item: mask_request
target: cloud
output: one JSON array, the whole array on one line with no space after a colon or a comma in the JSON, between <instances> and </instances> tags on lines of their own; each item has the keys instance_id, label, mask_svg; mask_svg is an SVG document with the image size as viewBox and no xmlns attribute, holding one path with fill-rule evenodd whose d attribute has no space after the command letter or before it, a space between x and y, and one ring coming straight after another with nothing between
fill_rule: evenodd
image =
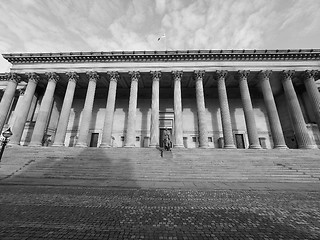
<instances>
[{"instance_id":1,"label":"cloud","mask_svg":"<svg viewBox=\"0 0 320 240\"><path fill-rule=\"evenodd\" d=\"M320 31L319 27L320 17L320 0L289 0L285 1L271 0L159 0L89 0L25 0L21 1L7 0L0 4L0 52L36 52L91 51L132 50L199 49L228 49L279 48L279 46L306 48L320 43ZM165 39L157 40L163 33L167 34Z\"/></svg>"}]
</instances>

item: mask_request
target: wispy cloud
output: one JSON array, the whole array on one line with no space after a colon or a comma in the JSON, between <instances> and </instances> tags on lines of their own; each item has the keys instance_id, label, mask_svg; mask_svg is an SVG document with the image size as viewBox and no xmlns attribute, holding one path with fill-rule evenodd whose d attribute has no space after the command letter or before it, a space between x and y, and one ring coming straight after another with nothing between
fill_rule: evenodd
<instances>
[{"instance_id":1,"label":"wispy cloud","mask_svg":"<svg viewBox=\"0 0 320 240\"><path fill-rule=\"evenodd\" d=\"M288 48L307 48L320 43L320 30L319 26L320 18L320 0L288 0L284 1L272 0L149 0L89 0L6 0L0 4L0 52L41 52L82 51L140 50L154 50L175 49L237 49L280 48L284 46ZM0 58L0 72L6 70L7 66L4 60ZM158 37L166 33L166 47L163 41L157 41Z\"/></svg>"}]
</instances>

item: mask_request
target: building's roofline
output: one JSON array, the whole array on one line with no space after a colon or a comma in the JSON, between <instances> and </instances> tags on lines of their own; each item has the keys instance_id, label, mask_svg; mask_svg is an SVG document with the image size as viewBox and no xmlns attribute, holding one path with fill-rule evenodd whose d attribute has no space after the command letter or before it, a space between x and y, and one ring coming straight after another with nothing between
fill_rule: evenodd
<instances>
[{"instance_id":1,"label":"building's roofline","mask_svg":"<svg viewBox=\"0 0 320 240\"><path fill-rule=\"evenodd\" d=\"M166 61L245 61L292 60L320 60L320 49L289 49L287 50L202 50L152 51L124 51L102 52L72 52L50 53L14 53L2 54L4 58L13 64L29 63L58 62L121 62Z\"/></svg>"}]
</instances>

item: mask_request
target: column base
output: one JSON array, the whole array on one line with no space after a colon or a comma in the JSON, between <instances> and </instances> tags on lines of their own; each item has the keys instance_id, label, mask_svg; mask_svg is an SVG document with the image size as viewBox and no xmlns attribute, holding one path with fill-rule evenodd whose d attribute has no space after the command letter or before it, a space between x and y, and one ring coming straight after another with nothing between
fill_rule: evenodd
<instances>
[{"instance_id":1,"label":"column base","mask_svg":"<svg viewBox=\"0 0 320 240\"><path fill-rule=\"evenodd\" d=\"M53 142L52 147L63 147L66 146L62 143L54 143Z\"/></svg>"},{"instance_id":2,"label":"column base","mask_svg":"<svg viewBox=\"0 0 320 240\"><path fill-rule=\"evenodd\" d=\"M205 146L199 146L200 149L206 149L210 147L207 145L203 145Z\"/></svg>"},{"instance_id":3,"label":"column base","mask_svg":"<svg viewBox=\"0 0 320 240\"><path fill-rule=\"evenodd\" d=\"M285 145L277 145L276 147L275 145L273 149L285 150L290 149Z\"/></svg>"},{"instance_id":4,"label":"column base","mask_svg":"<svg viewBox=\"0 0 320 240\"><path fill-rule=\"evenodd\" d=\"M251 145L250 144L249 149L262 149L260 145Z\"/></svg>"},{"instance_id":5,"label":"column base","mask_svg":"<svg viewBox=\"0 0 320 240\"><path fill-rule=\"evenodd\" d=\"M317 145L308 145L306 146L299 146L299 149L318 149Z\"/></svg>"},{"instance_id":6,"label":"column base","mask_svg":"<svg viewBox=\"0 0 320 240\"><path fill-rule=\"evenodd\" d=\"M100 144L99 148L111 148L112 146L108 144Z\"/></svg>"},{"instance_id":7,"label":"column base","mask_svg":"<svg viewBox=\"0 0 320 240\"><path fill-rule=\"evenodd\" d=\"M173 145L174 148L184 148L184 145L180 144L176 144L178 145Z\"/></svg>"},{"instance_id":8,"label":"column base","mask_svg":"<svg viewBox=\"0 0 320 240\"><path fill-rule=\"evenodd\" d=\"M222 148L227 149L236 149L236 146L234 145L226 145Z\"/></svg>"},{"instance_id":9,"label":"column base","mask_svg":"<svg viewBox=\"0 0 320 240\"><path fill-rule=\"evenodd\" d=\"M135 145L125 145L124 148L135 148Z\"/></svg>"},{"instance_id":10,"label":"column base","mask_svg":"<svg viewBox=\"0 0 320 240\"><path fill-rule=\"evenodd\" d=\"M76 143L75 147L80 147L85 148L83 147L88 147L87 144L81 143L77 144Z\"/></svg>"},{"instance_id":11,"label":"column base","mask_svg":"<svg viewBox=\"0 0 320 240\"><path fill-rule=\"evenodd\" d=\"M159 147L159 145L149 145L149 148L155 148Z\"/></svg>"},{"instance_id":12,"label":"column base","mask_svg":"<svg viewBox=\"0 0 320 240\"><path fill-rule=\"evenodd\" d=\"M31 143L27 146L32 147L42 147L42 144L40 143Z\"/></svg>"}]
</instances>

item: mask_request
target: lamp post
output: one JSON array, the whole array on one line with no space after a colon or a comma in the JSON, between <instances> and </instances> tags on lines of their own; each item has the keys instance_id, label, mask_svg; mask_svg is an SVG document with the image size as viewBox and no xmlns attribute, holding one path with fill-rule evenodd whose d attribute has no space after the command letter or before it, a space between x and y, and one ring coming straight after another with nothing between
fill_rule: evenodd
<instances>
[{"instance_id":1,"label":"lamp post","mask_svg":"<svg viewBox=\"0 0 320 240\"><path fill-rule=\"evenodd\" d=\"M4 138L4 140L2 140L2 145L0 155L0 163L2 158L2 157L5 147L6 146L8 142L10 137L11 137L13 133L12 133L10 128L7 129L7 130L2 133L2 135Z\"/></svg>"}]
</instances>

